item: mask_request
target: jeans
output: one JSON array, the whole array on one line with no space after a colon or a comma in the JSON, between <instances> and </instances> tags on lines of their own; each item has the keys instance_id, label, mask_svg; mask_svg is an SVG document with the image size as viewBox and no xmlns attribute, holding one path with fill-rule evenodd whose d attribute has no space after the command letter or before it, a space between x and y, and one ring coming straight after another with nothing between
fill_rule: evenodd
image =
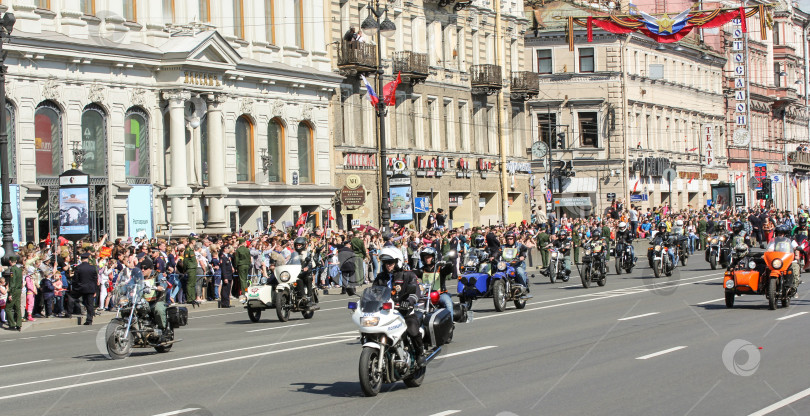
<instances>
[{"instance_id":1,"label":"jeans","mask_svg":"<svg viewBox=\"0 0 810 416\"><path fill-rule=\"evenodd\" d=\"M517 275L521 280L524 286L524 287L528 288L528 279L527 277L525 263L522 263L516 266L515 269Z\"/></svg>"},{"instance_id":2,"label":"jeans","mask_svg":"<svg viewBox=\"0 0 810 416\"><path fill-rule=\"evenodd\" d=\"M173 274L168 276L167 280L172 286L168 295L171 302L180 303L176 297L180 291L181 285L179 278L176 274Z\"/></svg>"},{"instance_id":3,"label":"jeans","mask_svg":"<svg viewBox=\"0 0 810 416\"><path fill-rule=\"evenodd\" d=\"M373 281L374 279L377 275L379 271L379 262L378 258L376 254L371 254L371 260L373 268L373 274L371 280Z\"/></svg>"},{"instance_id":4,"label":"jeans","mask_svg":"<svg viewBox=\"0 0 810 416\"><path fill-rule=\"evenodd\" d=\"M448 310L451 316L451 321L453 318L453 310L454 312L452 299L450 295L446 293L441 293L439 299L439 304L443 307Z\"/></svg>"},{"instance_id":5,"label":"jeans","mask_svg":"<svg viewBox=\"0 0 810 416\"><path fill-rule=\"evenodd\" d=\"M64 296L55 296L54 298L55 304L54 313L60 314L59 313L64 313Z\"/></svg>"}]
</instances>

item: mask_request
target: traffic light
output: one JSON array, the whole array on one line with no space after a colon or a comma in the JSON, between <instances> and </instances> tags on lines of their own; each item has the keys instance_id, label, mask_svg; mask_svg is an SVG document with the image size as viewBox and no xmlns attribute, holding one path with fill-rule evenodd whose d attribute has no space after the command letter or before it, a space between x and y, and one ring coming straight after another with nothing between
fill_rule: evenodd
<instances>
[{"instance_id":1,"label":"traffic light","mask_svg":"<svg viewBox=\"0 0 810 416\"><path fill-rule=\"evenodd\" d=\"M565 146L565 134L566 133L562 132L561 133L557 133L556 138L556 148L559 149L563 149Z\"/></svg>"},{"instance_id":2,"label":"traffic light","mask_svg":"<svg viewBox=\"0 0 810 416\"><path fill-rule=\"evenodd\" d=\"M765 199L765 195L764 191L760 190L757 190L756 192L756 196L757 200L761 200Z\"/></svg>"},{"instance_id":3,"label":"traffic light","mask_svg":"<svg viewBox=\"0 0 810 416\"><path fill-rule=\"evenodd\" d=\"M771 179L765 178L766 179L761 179L761 187L763 195L764 196L760 199L769 200L772 198L772 183Z\"/></svg>"}]
</instances>

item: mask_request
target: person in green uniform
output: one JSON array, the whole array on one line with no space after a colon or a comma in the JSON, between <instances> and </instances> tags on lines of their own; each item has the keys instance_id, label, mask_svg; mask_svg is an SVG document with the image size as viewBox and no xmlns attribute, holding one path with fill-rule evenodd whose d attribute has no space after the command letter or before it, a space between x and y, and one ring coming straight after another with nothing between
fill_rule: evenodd
<instances>
[{"instance_id":1,"label":"person in green uniform","mask_svg":"<svg viewBox=\"0 0 810 416\"><path fill-rule=\"evenodd\" d=\"M354 232L349 232L351 250L355 253L355 265L356 281L361 282L365 280L365 273L364 260L367 256L367 252L363 240L357 236ZM372 278L368 280L374 280Z\"/></svg>"},{"instance_id":2,"label":"person in green uniform","mask_svg":"<svg viewBox=\"0 0 810 416\"><path fill-rule=\"evenodd\" d=\"M549 250L548 248L551 242L549 234L547 232L547 228L546 224L540 224L540 231L537 237L537 247L540 252L541 256L543 270L547 268L549 263Z\"/></svg>"},{"instance_id":3,"label":"person in green uniform","mask_svg":"<svg viewBox=\"0 0 810 416\"><path fill-rule=\"evenodd\" d=\"M6 306L6 312L9 330L14 330L21 331L22 316L21 313L21 300L23 280L22 270L17 266L18 258L16 255L10 255L9 260L11 275L8 288L8 294Z\"/></svg>"},{"instance_id":4,"label":"person in green uniform","mask_svg":"<svg viewBox=\"0 0 810 416\"><path fill-rule=\"evenodd\" d=\"M697 230L699 237L699 245L698 250L705 250L707 245L707 222L705 217L702 217L698 223Z\"/></svg>"},{"instance_id":5,"label":"person in green uniform","mask_svg":"<svg viewBox=\"0 0 810 416\"><path fill-rule=\"evenodd\" d=\"M194 250L195 238L191 237L189 240L188 246L184 252L183 261L183 265L186 271L188 277L186 285L186 301L190 304L197 304L196 284L197 278L197 268L198 264L195 251Z\"/></svg>"},{"instance_id":6,"label":"person in green uniform","mask_svg":"<svg viewBox=\"0 0 810 416\"><path fill-rule=\"evenodd\" d=\"M582 236L582 232L581 225L577 224L572 230L572 237L573 257L575 264L580 264L579 258Z\"/></svg>"},{"instance_id":7,"label":"person in green uniform","mask_svg":"<svg viewBox=\"0 0 810 416\"><path fill-rule=\"evenodd\" d=\"M239 238L239 246L236 250L234 256L234 260L237 270L238 277L240 282L240 295L246 291L249 285L249 278L248 276L251 265L252 259L250 252L246 245L246 240L243 238Z\"/></svg>"},{"instance_id":8,"label":"person in green uniform","mask_svg":"<svg viewBox=\"0 0 810 416\"><path fill-rule=\"evenodd\" d=\"M604 246L605 254L605 260L609 262L611 250L611 229L605 221L602 221L601 235L605 243L605 248Z\"/></svg>"}]
</instances>

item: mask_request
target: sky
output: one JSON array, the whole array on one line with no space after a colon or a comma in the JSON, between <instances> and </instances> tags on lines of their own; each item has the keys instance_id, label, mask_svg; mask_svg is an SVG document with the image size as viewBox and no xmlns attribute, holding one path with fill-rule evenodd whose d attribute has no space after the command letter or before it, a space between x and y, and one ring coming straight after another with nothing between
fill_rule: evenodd
<instances>
[{"instance_id":1,"label":"sky","mask_svg":"<svg viewBox=\"0 0 810 416\"><path fill-rule=\"evenodd\" d=\"M810 12L810 0L798 0L799 5L801 10L806 12Z\"/></svg>"}]
</instances>

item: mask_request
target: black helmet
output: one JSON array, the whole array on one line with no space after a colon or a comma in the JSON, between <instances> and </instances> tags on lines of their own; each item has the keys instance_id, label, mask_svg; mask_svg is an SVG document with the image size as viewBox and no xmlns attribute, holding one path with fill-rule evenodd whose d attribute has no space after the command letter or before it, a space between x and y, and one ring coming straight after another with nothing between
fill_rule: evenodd
<instances>
[{"instance_id":1,"label":"black helmet","mask_svg":"<svg viewBox=\"0 0 810 416\"><path fill-rule=\"evenodd\" d=\"M482 248L484 245L485 241L485 237L482 235L478 235L474 238L473 245L476 248Z\"/></svg>"},{"instance_id":2,"label":"black helmet","mask_svg":"<svg viewBox=\"0 0 810 416\"><path fill-rule=\"evenodd\" d=\"M665 223L661 222L662 223L659 223L657 228L659 232L666 232L667 230L667 226Z\"/></svg>"},{"instance_id":3,"label":"black helmet","mask_svg":"<svg viewBox=\"0 0 810 416\"><path fill-rule=\"evenodd\" d=\"M436 249L430 246L426 246L421 249L419 254L420 258L423 263L426 263L426 257L430 256L433 257L435 263L436 256L437 252Z\"/></svg>"},{"instance_id":4,"label":"black helmet","mask_svg":"<svg viewBox=\"0 0 810 416\"><path fill-rule=\"evenodd\" d=\"M791 230L790 229L787 225L782 224L782 225L777 226L775 230L775 236L780 237L785 237L789 236Z\"/></svg>"},{"instance_id":5,"label":"black helmet","mask_svg":"<svg viewBox=\"0 0 810 416\"><path fill-rule=\"evenodd\" d=\"M304 237L297 237L294 241L294 250L300 254L306 248L307 242L306 238Z\"/></svg>"},{"instance_id":6,"label":"black helmet","mask_svg":"<svg viewBox=\"0 0 810 416\"><path fill-rule=\"evenodd\" d=\"M566 229L562 228L558 231L558 237L563 238L567 237L568 235L568 233Z\"/></svg>"},{"instance_id":7,"label":"black helmet","mask_svg":"<svg viewBox=\"0 0 810 416\"><path fill-rule=\"evenodd\" d=\"M735 233L738 233L742 231L743 229L743 223L739 220L735 222L732 227L732 231Z\"/></svg>"},{"instance_id":8,"label":"black helmet","mask_svg":"<svg viewBox=\"0 0 810 416\"><path fill-rule=\"evenodd\" d=\"M591 234L592 238L601 238L602 236L601 231L599 228L595 228L592 232Z\"/></svg>"},{"instance_id":9,"label":"black helmet","mask_svg":"<svg viewBox=\"0 0 810 416\"><path fill-rule=\"evenodd\" d=\"M504 236L505 239L509 239L510 238L515 239L515 233L510 231L511 232L507 232Z\"/></svg>"},{"instance_id":10,"label":"black helmet","mask_svg":"<svg viewBox=\"0 0 810 416\"><path fill-rule=\"evenodd\" d=\"M803 226L802 227L807 225L807 217L803 216L800 216L798 220L798 221L799 226Z\"/></svg>"}]
</instances>

